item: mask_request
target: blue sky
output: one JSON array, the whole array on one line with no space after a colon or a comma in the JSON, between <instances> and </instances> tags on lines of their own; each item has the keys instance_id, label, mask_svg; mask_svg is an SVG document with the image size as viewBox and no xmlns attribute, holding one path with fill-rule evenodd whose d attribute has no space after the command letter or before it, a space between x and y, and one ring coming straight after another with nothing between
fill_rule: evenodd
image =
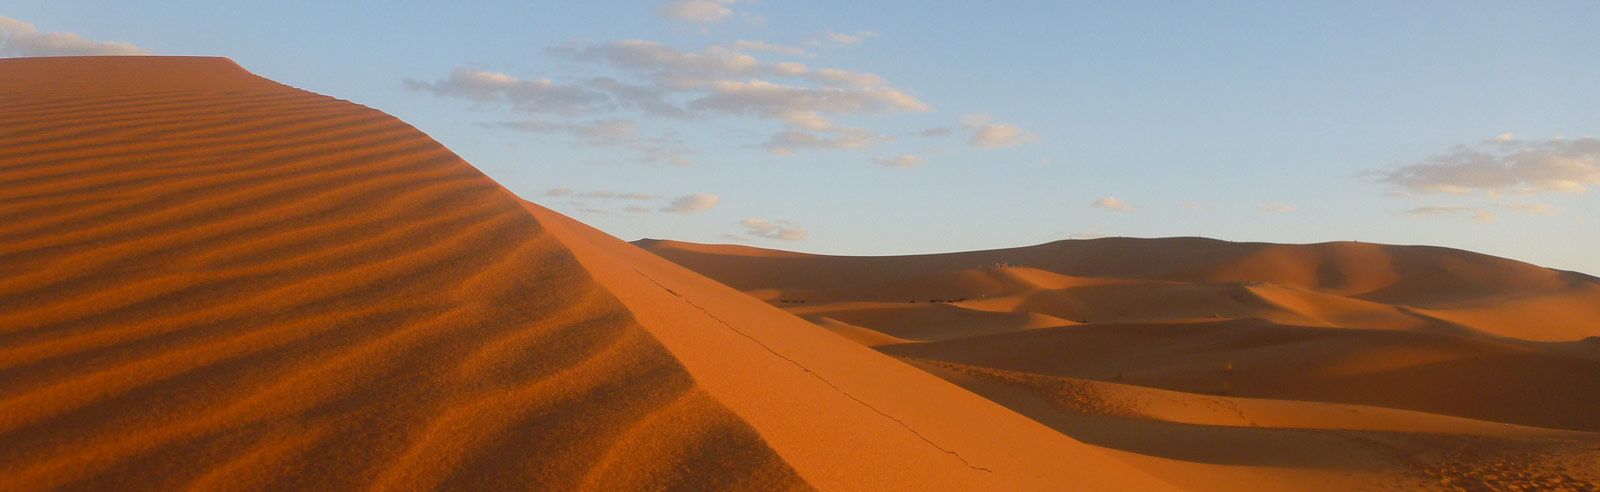
<instances>
[{"instance_id":1,"label":"blue sky","mask_svg":"<svg viewBox=\"0 0 1600 492\"><path fill-rule=\"evenodd\" d=\"M1600 89L1600 3L1590 2L934 2L920 1L830 2L689 0L637 2L394 2L154 2L118 5L56 0L0 2L0 56L88 53L128 48L152 54L221 55L274 80L383 109L423 129L518 194L628 239L658 237L843 254L895 254L1017 246L1070 237L1195 235L1245 241L1308 242L1346 240L1455 247L1600 274L1600 201Z\"/></svg>"}]
</instances>

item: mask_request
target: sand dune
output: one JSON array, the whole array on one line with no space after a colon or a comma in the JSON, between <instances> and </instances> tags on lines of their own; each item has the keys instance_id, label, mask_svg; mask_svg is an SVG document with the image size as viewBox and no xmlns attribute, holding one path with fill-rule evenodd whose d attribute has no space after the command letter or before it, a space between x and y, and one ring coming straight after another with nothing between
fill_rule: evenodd
<instances>
[{"instance_id":1,"label":"sand dune","mask_svg":"<svg viewBox=\"0 0 1600 492\"><path fill-rule=\"evenodd\" d=\"M1112 238L989 251L890 257L842 257L654 240L637 242L646 249L990 398L1074 438L1123 452L1123 458L1186 489L1293 488L1593 488L1600 480L1600 337L1600 281L1587 276L1446 248L1345 243L1290 245L1235 243L1195 238L1149 239Z\"/></svg>"},{"instance_id":2,"label":"sand dune","mask_svg":"<svg viewBox=\"0 0 1600 492\"><path fill-rule=\"evenodd\" d=\"M553 489L1045 488L1163 489L1166 485L1120 460L989 401L516 197L416 129L373 109L262 80L222 58L85 58L0 59L0 277L0 489Z\"/></svg>"}]
</instances>

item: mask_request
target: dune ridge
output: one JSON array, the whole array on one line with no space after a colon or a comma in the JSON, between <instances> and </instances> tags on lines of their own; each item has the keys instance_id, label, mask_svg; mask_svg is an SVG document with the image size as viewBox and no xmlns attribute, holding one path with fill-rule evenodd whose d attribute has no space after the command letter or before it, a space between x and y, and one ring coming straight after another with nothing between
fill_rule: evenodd
<instances>
[{"instance_id":1,"label":"dune ridge","mask_svg":"<svg viewBox=\"0 0 1600 492\"><path fill-rule=\"evenodd\" d=\"M1169 486L1094 447L1079 443L981 397L865 348L515 196L418 130L379 111L258 78L227 59L170 57L0 59L0 245L0 490L517 489L782 489L882 487L1050 489L1064 485L1161 491ZM970 429L970 422L990 422L992 435Z\"/></svg>"},{"instance_id":2,"label":"dune ridge","mask_svg":"<svg viewBox=\"0 0 1600 492\"><path fill-rule=\"evenodd\" d=\"M549 485L554 487L804 485L749 426L695 385L692 378L505 190L408 125L368 108L294 89L250 75L226 59L111 58L0 60L0 175L8 185L0 193L0 272L0 477L6 489L283 488ZM629 445L652 427L653 444Z\"/></svg>"}]
</instances>

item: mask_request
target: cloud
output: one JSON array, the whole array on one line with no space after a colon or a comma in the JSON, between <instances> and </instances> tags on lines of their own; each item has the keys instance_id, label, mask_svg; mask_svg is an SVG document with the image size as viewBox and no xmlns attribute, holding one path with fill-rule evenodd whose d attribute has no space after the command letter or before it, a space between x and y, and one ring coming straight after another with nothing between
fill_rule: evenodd
<instances>
[{"instance_id":1,"label":"cloud","mask_svg":"<svg viewBox=\"0 0 1600 492\"><path fill-rule=\"evenodd\" d=\"M589 45L566 45L546 50L552 55L580 62L598 62L632 72L646 74L664 84L682 89L704 85L712 80L753 75L763 70L764 65L753 56L720 46L712 46L700 52L686 52L652 41L632 39Z\"/></svg>"},{"instance_id":2,"label":"cloud","mask_svg":"<svg viewBox=\"0 0 1600 492\"><path fill-rule=\"evenodd\" d=\"M699 212L711 209L720 203L720 199L717 195L708 193L702 193L680 197L667 206L660 209L660 211L674 213L686 214Z\"/></svg>"},{"instance_id":3,"label":"cloud","mask_svg":"<svg viewBox=\"0 0 1600 492\"><path fill-rule=\"evenodd\" d=\"M829 32L822 35L811 38L805 44L815 47L832 46L847 46L859 44L869 38L877 36L877 33L873 31L859 31L854 33Z\"/></svg>"},{"instance_id":4,"label":"cloud","mask_svg":"<svg viewBox=\"0 0 1600 492\"><path fill-rule=\"evenodd\" d=\"M653 211L650 207L634 206L626 206L623 210L630 213L650 213Z\"/></svg>"},{"instance_id":5,"label":"cloud","mask_svg":"<svg viewBox=\"0 0 1600 492\"><path fill-rule=\"evenodd\" d=\"M1462 206L1426 206L1409 209L1401 212L1406 215L1417 216L1430 216L1447 215L1472 212L1476 210L1475 208Z\"/></svg>"},{"instance_id":6,"label":"cloud","mask_svg":"<svg viewBox=\"0 0 1600 492\"><path fill-rule=\"evenodd\" d=\"M752 145L782 156L805 150L862 149L891 138L864 128L843 127L835 123L836 118L863 115L930 112L934 107L875 73L827 67L809 67L801 63L764 61L746 52L804 54L804 50L753 40L742 40L697 50L682 50L654 41L634 39L594 43L570 43L545 50L550 56L611 72L608 76L562 79L526 78L475 68L458 68L439 81L403 80L404 86L414 91L508 108L517 112L570 119L593 119L588 122L517 121L490 125L539 133L568 135L579 146L623 146L635 149L646 161L688 164L688 151L676 137L642 137L632 119L602 117L611 113L634 112L686 121L703 121L720 117L747 117L781 122L785 127L762 143ZM996 124L979 139L985 145L1011 145L1008 141L1032 137L1008 125Z\"/></svg>"},{"instance_id":7,"label":"cloud","mask_svg":"<svg viewBox=\"0 0 1600 492\"><path fill-rule=\"evenodd\" d=\"M1205 205L1197 202L1189 201L1177 203L1177 207L1185 209L1195 210L1204 208Z\"/></svg>"},{"instance_id":8,"label":"cloud","mask_svg":"<svg viewBox=\"0 0 1600 492\"><path fill-rule=\"evenodd\" d=\"M708 111L737 115L751 115L770 118L778 118L798 112L848 114L890 112L896 111L917 112L931 111L932 107L910 95L891 88L850 89L830 87L805 87L773 83L757 79L746 81L721 80L711 84L709 94L689 102L688 107L693 110Z\"/></svg>"},{"instance_id":9,"label":"cloud","mask_svg":"<svg viewBox=\"0 0 1600 492\"><path fill-rule=\"evenodd\" d=\"M830 150L862 148L889 140L887 136L860 129L843 129L829 134L822 134L797 130L786 130L774 135L760 146L775 155L791 155L800 150Z\"/></svg>"},{"instance_id":10,"label":"cloud","mask_svg":"<svg viewBox=\"0 0 1600 492\"><path fill-rule=\"evenodd\" d=\"M934 138L947 136L953 133L953 129L941 127L942 128L932 128L919 131L918 135L923 137Z\"/></svg>"},{"instance_id":11,"label":"cloud","mask_svg":"<svg viewBox=\"0 0 1600 492\"><path fill-rule=\"evenodd\" d=\"M132 44L124 42L110 42L90 40L70 32L41 32L31 23L0 15L0 56L30 57L37 56L125 55L142 55L148 52Z\"/></svg>"},{"instance_id":12,"label":"cloud","mask_svg":"<svg viewBox=\"0 0 1600 492\"><path fill-rule=\"evenodd\" d=\"M994 148L1009 147L1032 141L1036 138L1031 132L1027 132L1012 124L993 122L993 118L986 114L969 114L963 116L960 121L962 126L973 132L969 140L969 145L984 148Z\"/></svg>"},{"instance_id":13,"label":"cloud","mask_svg":"<svg viewBox=\"0 0 1600 492\"><path fill-rule=\"evenodd\" d=\"M556 56L582 62L597 62L650 78L665 89L676 91L708 91L728 97L743 95L765 96L770 103L787 103L789 107L757 113L771 117L793 110L858 112L883 107L906 111L930 111L932 107L901 90L890 86L887 80L876 74L832 68L812 69L795 62L765 62L736 49L713 46L699 52L681 51L654 41L624 40L592 45L567 45L548 50ZM774 83L755 78L763 75L804 79L823 84L826 88L803 87ZM740 108L729 109L718 103L701 103L705 108L744 113L751 112ZM745 47L757 46L754 41L742 41ZM762 43L764 47L775 50L779 47Z\"/></svg>"},{"instance_id":14,"label":"cloud","mask_svg":"<svg viewBox=\"0 0 1600 492\"><path fill-rule=\"evenodd\" d=\"M1270 213L1286 213L1295 211L1297 209L1292 205L1277 203L1269 203L1259 206L1258 208L1261 212Z\"/></svg>"},{"instance_id":15,"label":"cloud","mask_svg":"<svg viewBox=\"0 0 1600 492\"><path fill-rule=\"evenodd\" d=\"M1417 217L1434 216L1463 215L1477 222L1496 222L1500 215L1491 210L1477 207L1451 205L1453 206L1426 206L1409 209L1402 212L1403 214ZM1509 203L1498 205L1502 209L1529 215L1549 215L1557 213L1559 209L1549 204L1537 203Z\"/></svg>"},{"instance_id":16,"label":"cloud","mask_svg":"<svg viewBox=\"0 0 1600 492\"><path fill-rule=\"evenodd\" d=\"M484 126L547 134L560 134L569 136L575 145L594 147L621 147L636 151L641 161L679 165L692 165L691 153L681 141L667 136L639 136L636 123L628 120L608 119L581 123L555 123L540 121L516 121L491 123Z\"/></svg>"},{"instance_id":17,"label":"cloud","mask_svg":"<svg viewBox=\"0 0 1600 492\"><path fill-rule=\"evenodd\" d=\"M1116 212L1120 212L1124 213L1133 211L1134 207L1128 204L1119 198L1112 196L1108 196L1095 200L1091 205L1092 207L1104 209Z\"/></svg>"},{"instance_id":18,"label":"cloud","mask_svg":"<svg viewBox=\"0 0 1600 492\"><path fill-rule=\"evenodd\" d=\"M832 131L834 127L831 122L814 111L792 111L782 115L783 119L790 125L796 128L815 131Z\"/></svg>"},{"instance_id":19,"label":"cloud","mask_svg":"<svg viewBox=\"0 0 1600 492\"><path fill-rule=\"evenodd\" d=\"M827 33L824 37L828 40L841 45L853 45L858 44L864 41L868 38L876 36L876 33L871 31L862 31L855 33Z\"/></svg>"},{"instance_id":20,"label":"cloud","mask_svg":"<svg viewBox=\"0 0 1600 492\"><path fill-rule=\"evenodd\" d=\"M574 190L568 187L561 187L559 188L553 188L545 192L543 196L558 197L567 196L573 194Z\"/></svg>"},{"instance_id":21,"label":"cloud","mask_svg":"<svg viewBox=\"0 0 1600 492\"><path fill-rule=\"evenodd\" d=\"M506 103L523 112L576 115L611 109L611 99L604 93L580 86L558 84L548 79L524 80L507 74L477 69L459 68L452 71L447 79L435 82L425 82L407 78L403 84L407 89L431 93L436 95L463 98L483 103Z\"/></svg>"},{"instance_id":22,"label":"cloud","mask_svg":"<svg viewBox=\"0 0 1600 492\"><path fill-rule=\"evenodd\" d=\"M736 0L673 0L660 5L655 12L663 17L675 20L700 24L712 24L725 20L734 14L733 10L726 5L734 4Z\"/></svg>"},{"instance_id":23,"label":"cloud","mask_svg":"<svg viewBox=\"0 0 1600 492\"><path fill-rule=\"evenodd\" d=\"M804 240L808 234L807 230L792 222L783 220L771 221L764 219L751 217L741 221L740 225L744 227L747 235L771 239L790 241L797 241Z\"/></svg>"},{"instance_id":24,"label":"cloud","mask_svg":"<svg viewBox=\"0 0 1600 492\"><path fill-rule=\"evenodd\" d=\"M561 133L575 137L581 144L602 146L622 144L636 137L637 126L633 121L617 119L609 119L583 123L553 123L538 121L520 121L495 123L490 126L540 133Z\"/></svg>"},{"instance_id":25,"label":"cloud","mask_svg":"<svg viewBox=\"0 0 1600 492\"><path fill-rule=\"evenodd\" d=\"M1591 137L1569 140L1559 138L1537 142L1522 142L1506 134L1490 140L1488 144L1457 147L1414 163L1375 173L1377 181L1407 192L1425 194L1440 193L1461 194L1479 192L1494 195L1505 193L1532 194L1557 192L1580 193L1587 191L1589 186L1600 185L1600 139Z\"/></svg>"},{"instance_id":26,"label":"cloud","mask_svg":"<svg viewBox=\"0 0 1600 492\"><path fill-rule=\"evenodd\" d=\"M897 168L909 168L922 165L925 161L922 157L910 154L903 154L903 155L892 157L873 157L872 161L883 166Z\"/></svg>"},{"instance_id":27,"label":"cloud","mask_svg":"<svg viewBox=\"0 0 1600 492\"><path fill-rule=\"evenodd\" d=\"M1506 209L1530 215L1549 215L1558 212L1558 209L1553 205L1541 203L1508 203L1501 206Z\"/></svg>"},{"instance_id":28,"label":"cloud","mask_svg":"<svg viewBox=\"0 0 1600 492\"><path fill-rule=\"evenodd\" d=\"M731 47L736 50L769 52L794 56L804 56L807 54L805 50L800 48L778 45L762 41L750 40L739 40L732 43Z\"/></svg>"}]
</instances>

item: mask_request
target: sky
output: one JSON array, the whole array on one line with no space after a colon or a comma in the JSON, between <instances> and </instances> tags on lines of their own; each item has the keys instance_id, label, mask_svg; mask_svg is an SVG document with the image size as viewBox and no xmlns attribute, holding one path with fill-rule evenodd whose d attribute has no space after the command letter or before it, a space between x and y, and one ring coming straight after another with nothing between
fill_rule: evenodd
<instances>
[{"instance_id":1,"label":"sky","mask_svg":"<svg viewBox=\"0 0 1600 492\"><path fill-rule=\"evenodd\" d=\"M1305 243L1347 240L1454 247L1600 275L1600 44L1600 1L1008 2L711 0L550 2L214 2L0 1L0 56L138 54L227 56L264 77L387 111L426 132L519 195L629 240L651 237L839 254L907 254L1020 246L1067 238L1201 236L1230 240Z\"/></svg>"}]
</instances>

